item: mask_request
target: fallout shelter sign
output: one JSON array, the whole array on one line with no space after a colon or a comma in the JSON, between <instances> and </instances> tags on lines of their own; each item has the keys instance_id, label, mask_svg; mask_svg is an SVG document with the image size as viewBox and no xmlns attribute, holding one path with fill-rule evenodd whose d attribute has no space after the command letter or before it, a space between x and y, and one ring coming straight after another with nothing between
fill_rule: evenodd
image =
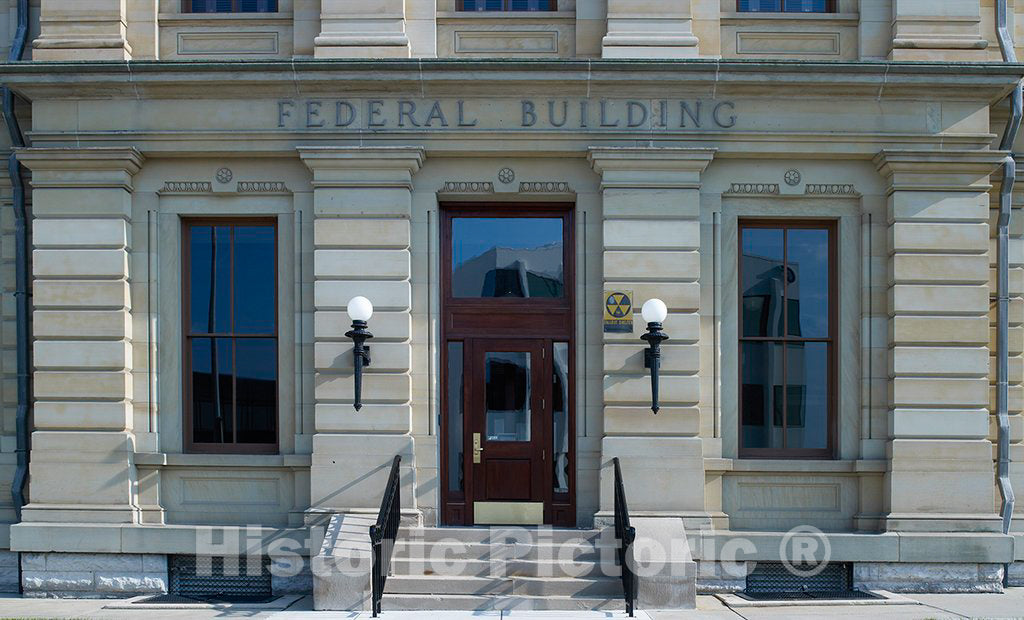
<instances>
[{"instance_id":1,"label":"fallout shelter sign","mask_svg":"<svg viewBox=\"0 0 1024 620\"><path fill-rule=\"evenodd\" d=\"M605 333L633 333L632 291L605 291L605 308L603 325Z\"/></svg>"}]
</instances>

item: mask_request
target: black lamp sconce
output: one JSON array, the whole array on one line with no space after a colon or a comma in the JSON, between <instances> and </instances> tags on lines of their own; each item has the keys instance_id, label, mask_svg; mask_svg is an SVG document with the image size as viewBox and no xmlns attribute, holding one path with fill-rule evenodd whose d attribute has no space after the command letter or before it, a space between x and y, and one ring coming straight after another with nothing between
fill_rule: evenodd
<instances>
[{"instance_id":1,"label":"black lamp sconce","mask_svg":"<svg viewBox=\"0 0 1024 620\"><path fill-rule=\"evenodd\" d=\"M362 408L362 369L371 365L370 346L365 346L364 342L374 336L367 330L368 322L372 315L373 309L372 303L366 298L361 296L357 296L348 301L347 312L352 322L352 329L344 335L354 341L353 355L354 373L354 407L357 412Z\"/></svg>"},{"instance_id":2,"label":"black lamp sconce","mask_svg":"<svg viewBox=\"0 0 1024 620\"><path fill-rule=\"evenodd\" d=\"M661 343L670 337L662 331L662 325L667 316L667 308L664 302L659 299L651 299L644 303L641 313L647 324L648 333L642 335L641 340L648 342L649 348L644 351L644 366L651 370L652 411L656 415L660 409L659 398L659 373L661 361L661 352L660 347Z\"/></svg>"}]
</instances>

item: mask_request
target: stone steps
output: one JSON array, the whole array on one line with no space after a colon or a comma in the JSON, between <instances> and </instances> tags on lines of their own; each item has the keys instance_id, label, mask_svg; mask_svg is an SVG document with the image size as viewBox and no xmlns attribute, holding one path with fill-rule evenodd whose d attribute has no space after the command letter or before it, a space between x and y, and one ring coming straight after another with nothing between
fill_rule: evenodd
<instances>
[{"instance_id":1,"label":"stone steps","mask_svg":"<svg viewBox=\"0 0 1024 620\"><path fill-rule=\"evenodd\" d=\"M495 577L455 577L424 575L409 576L393 575L388 578L385 590L386 597L390 594L476 595L492 596L501 595L514 595L534 597L615 597L622 593L622 584L618 578L597 578L587 579L565 578Z\"/></svg>"},{"instance_id":2,"label":"stone steps","mask_svg":"<svg viewBox=\"0 0 1024 620\"><path fill-rule=\"evenodd\" d=\"M620 611L626 608L623 598L551 596L492 596L458 595L390 594L385 594L382 603L383 611L428 610L461 611L465 610L482 611L494 610L579 611Z\"/></svg>"},{"instance_id":3,"label":"stone steps","mask_svg":"<svg viewBox=\"0 0 1024 620\"><path fill-rule=\"evenodd\" d=\"M591 561L568 563L552 560L504 560L497 563L487 560L471 560L455 561L448 563L432 562L404 557L394 557L391 566L392 575L420 575L463 576L472 577L491 576L497 573L510 577L577 578L608 577L617 578L620 574L618 566L611 560L601 563Z\"/></svg>"},{"instance_id":4,"label":"stone steps","mask_svg":"<svg viewBox=\"0 0 1024 620\"><path fill-rule=\"evenodd\" d=\"M620 610L624 607L619 569L614 563L614 536L607 530L495 527L491 528L404 528L399 533L382 604L388 610Z\"/></svg>"}]
</instances>

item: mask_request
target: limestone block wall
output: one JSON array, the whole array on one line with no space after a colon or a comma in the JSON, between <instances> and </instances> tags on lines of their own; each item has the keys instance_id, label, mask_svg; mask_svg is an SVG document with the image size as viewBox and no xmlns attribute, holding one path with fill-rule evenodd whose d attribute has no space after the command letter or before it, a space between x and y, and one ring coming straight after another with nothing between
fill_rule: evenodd
<instances>
[{"instance_id":1,"label":"limestone block wall","mask_svg":"<svg viewBox=\"0 0 1024 620\"><path fill-rule=\"evenodd\" d=\"M377 510L392 459L397 453L403 457L403 509L413 510L414 441L411 435L411 345L410 226L412 175L419 170L424 155L421 148L335 148L300 148L303 160L313 172L314 202L314 271L315 429L311 475L311 510ZM343 334L350 328L345 305L355 295L363 295L374 302L374 314L369 323L372 365L363 372L363 409L353 410L352 344Z\"/></svg>"},{"instance_id":2,"label":"limestone block wall","mask_svg":"<svg viewBox=\"0 0 1024 620\"><path fill-rule=\"evenodd\" d=\"M17 459L16 452L17 381L15 286L15 249L13 197L8 177L4 174L0 179L0 548L9 548L9 528L16 518L10 491L15 473ZM8 580L0 570L0 592ZM0 149L0 156L4 156L4 151Z\"/></svg>"},{"instance_id":3,"label":"limestone block wall","mask_svg":"<svg viewBox=\"0 0 1024 620\"><path fill-rule=\"evenodd\" d=\"M33 171L34 222L33 226L34 424L31 471L33 499L23 512L24 521L72 521L126 523L137 522L133 458L131 310L129 297L132 177L141 168L142 156L133 149L113 147L87 150L65 149L36 149L21 153L20 160Z\"/></svg>"},{"instance_id":4,"label":"limestone block wall","mask_svg":"<svg viewBox=\"0 0 1024 620\"><path fill-rule=\"evenodd\" d=\"M1010 418L1010 474L1015 494L1019 497L1024 493L1024 190L1024 175L1018 168L1010 227L1010 250L1009 293L1010 297L1009 360L1008 377L1010 389L1008 403ZM992 236L990 248L991 263L990 268L991 280L990 345L993 356L991 361L990 390L994 390L996 383L996 300L996 254L995 250L998 210L998 193L993 190L990 217ZM1012 529L1019 536L1024 535L1024 515L1021 510L1016 509ZM990 421L990 440L997 441L995 397L994 391L991 396L993 417ZM998 489L996 493L997 509L1001 506ZM1024 551L1020 551L1017 559L1024 559Z\"/></svg>"},{"instance_id":5,"label":"limestone block wall","mask_svg":"<svg viewBox=\"0 0 1024 620\"><path fill-rule=\"evenodd\" d=\"M147 554L59 553L22 553L21 558L22 580L25 597L88 598L119 598L137 595L167 593L169 580L167 556Z\"/></svg>"},{"instance_id":6,"label":"limestone block wall","mask_svg":"<svg viewBox=\"0 0 1024 620\"><path fill-rule=\"evenodd\" d=\"M636 314L645 300L660 296L671 312L664 326L671 339L664 344L660 385L662 411L653 416L649 372L643 368L643 349L636 344L647 326L639 315L634 320L633 334L604 334L604 435L602 454L601 512L612 510L612 478L609 460L617 455L631 478L630 510L640 513L674 512L686 514L703 523L705 515L703 485L665 485L661 474L667 467L680 477L703 477L703 454L700 436L699 318L700 281L700 175L712 159L715 151L700 149L644 148L593 148L589 155L595 171L602 175L604 289L632 289Z\"/></svg>"},{"instance_id":7,"label":"limestone block wall","mask_svg":"<svg viewBox=\"0 0 1024 620\"><path fill-rule=\"evenodd\" d=\"M991 394L989 387L989 177L999 160L997 153L885 151L875 159L883 176L888 179L889 269L889 390L890 422L889 469L886 475L887 529L901 531L993 531L999 527L993 510L992 445L989 439L989 413Z\"/></svg>"}]
</instances>

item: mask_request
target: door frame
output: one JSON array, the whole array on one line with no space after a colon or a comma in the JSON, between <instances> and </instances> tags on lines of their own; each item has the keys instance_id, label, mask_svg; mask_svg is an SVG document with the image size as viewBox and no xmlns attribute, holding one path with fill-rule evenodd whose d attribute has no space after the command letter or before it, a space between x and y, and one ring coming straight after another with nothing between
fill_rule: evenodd
<instances>
[{"instance_id":1,"label":"door frame","mask_svg":"<svg viewBox=\"0 0 1024 620\"><path fill-rule=\"evenodd\" d=\"M439 483L441 488L439 522L445 525L467 525L473 522L471 481L467 480L462 492L449 490L448 391L449 341L463 341L463 376L468 379L466 360L471 359L471 347L475 339L513 340L518 339L545 339L569 344L568 412L569 442L569 493L556 495L553 491L553 469L546 471L544 500L544 523L572 528L576 523L577 454L576 411L576 336L575 203L456 202L439 204L440 250L440 358L439 371L440 389L439 436L440 452ZM451 222L454 217L558 217L563 219L564 298L556 300L460 299L451 296ZM463 435L466 435L466 415L468 380L463 380ZM471 459L470 450L464 449L463 464ZM465 477L473 475L464 465ZM544 437L552 437L545 427Z\"/></svg>"}]
</instances>

